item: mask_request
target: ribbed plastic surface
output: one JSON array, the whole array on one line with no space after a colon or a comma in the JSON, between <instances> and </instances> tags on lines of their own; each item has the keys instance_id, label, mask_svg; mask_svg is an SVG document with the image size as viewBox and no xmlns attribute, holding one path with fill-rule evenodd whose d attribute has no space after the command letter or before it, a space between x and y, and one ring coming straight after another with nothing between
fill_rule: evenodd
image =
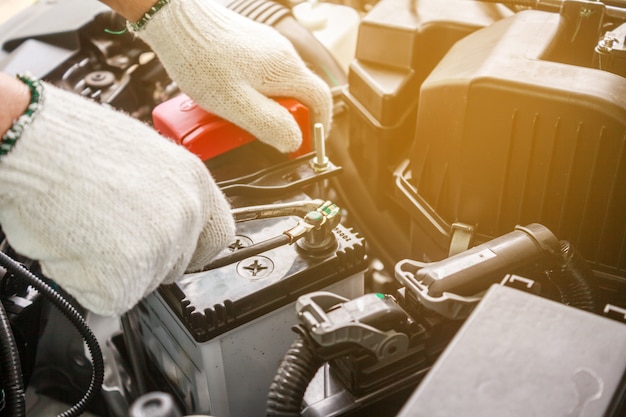
<instances>
[{"instance_id":1,"label":"ribbed plastic surface","mask_svg":"<svg viewBox=\"0 0 626 417\"><path fill-rule=\"evenodd\" d=\"M279 3L269 0L236 0L231 3L225 0L220 1L225 4L228 3L228 8L255 21L269 25L274 25L283 18L291 15L289 9Z\"/></svg>"},{"instance_id":2,"label":"ribbed plastic surface","mask_svg":"<svg viewBox=\"0 0 626 417\"><path fill-rule=\"evenodd\" d=\"M422 85L414 147L411 153L412 184L423 204L423 210L445 224L430 227L432 234L437 228L449 230L450 223L459 222L475 225L480 235L491 237L502 234L517 224L540 223L551 229L560 239L570 240L599 270L626 277L626 79L612 73L549 61L562 27L559 15L527 10L460 40Z\"/></svg>"}]
</instances>

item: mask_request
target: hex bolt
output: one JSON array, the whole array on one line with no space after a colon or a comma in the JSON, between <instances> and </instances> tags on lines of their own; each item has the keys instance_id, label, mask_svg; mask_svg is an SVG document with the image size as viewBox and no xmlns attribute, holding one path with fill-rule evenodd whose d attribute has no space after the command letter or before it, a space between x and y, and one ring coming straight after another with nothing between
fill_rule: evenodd
<instances>
[{"instance_id":1,"label":"hex bolt","mask_svg":"<svg viewBox=\"0 0 626 417\"><path fill-rule=\"evenodd\" d=\"M314 126L314 140L316 155L312 161L312 165L313 169L317 172L322 172L328 169L329 162L328 158L325 153L325 145L324 128L322 123L316 123Z\"/></svg>"}]
</instances>

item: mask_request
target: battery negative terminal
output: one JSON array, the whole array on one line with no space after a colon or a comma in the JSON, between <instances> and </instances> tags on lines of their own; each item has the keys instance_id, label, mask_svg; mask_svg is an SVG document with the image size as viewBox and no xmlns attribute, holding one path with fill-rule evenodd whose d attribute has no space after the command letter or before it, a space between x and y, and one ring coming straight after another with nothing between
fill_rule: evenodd
<instances>
[{"instance_id":1,"label":"battery negative terminal","mask_svg":"<svg viewBox=\"0 0 626 417\"><path fill-rule=\"evenodd\" d=\"M327 200L315 210L307 213L294 229L306 229L302 239L298 240L298 246L307 253L315 253L324 252L330 249L334 249L336 245L336 239L332 231L339 223L341 218L340 209L337 205ZM288 232L293 233L293 229Z\"/></svg>"},{"instance_id":2,"label":"battery negative terminal","mask_svg":"<svg viewBox=\"0 0 626 417\"><path fill-rule=\"evenodd\" d=\"M336 239L332 231L339 223L341 219L341 210L337 205L329 201L317 199L246 207L234 209L231 211L236 222L240 222L288 216L302 217L295 226L272 238L240 249L222 257L215 259L201 270L206 271L228 265L286 244L292 244L298 242L299 246L305 253L317 255L335 248L337 244Z\"/></svg>"}]
</instances>

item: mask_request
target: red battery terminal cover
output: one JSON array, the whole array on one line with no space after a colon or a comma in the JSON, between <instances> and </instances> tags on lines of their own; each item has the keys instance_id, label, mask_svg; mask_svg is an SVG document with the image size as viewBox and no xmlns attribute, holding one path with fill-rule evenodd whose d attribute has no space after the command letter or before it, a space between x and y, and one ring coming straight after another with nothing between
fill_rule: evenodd
<instances>
[{"instance_id":1,"label":"red battery terminal cover","mask_svg":"<svg viewBox=\"0 0 626 417\"><path fill-rule=\"evenodd\" d=\"M245 130L230 122L218 116L203 109L184 93L156 106L153 110L152 115L154 128L164 136L180 144L205 161L239 147L254 140L254 136ZM302 132L302 146L294 152L289 154L290 159L311 152L310 126L309 109L298 101L292 98L274 98L274 100L288 110L296 120Z\"/></svg>"}]
</instances>

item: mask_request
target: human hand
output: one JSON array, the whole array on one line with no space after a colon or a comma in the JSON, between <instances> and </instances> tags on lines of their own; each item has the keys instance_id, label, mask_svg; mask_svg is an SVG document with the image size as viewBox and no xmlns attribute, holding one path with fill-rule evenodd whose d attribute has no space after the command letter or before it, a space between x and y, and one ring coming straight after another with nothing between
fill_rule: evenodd
<instances>
[{"instance_id":1,"label":"human hand","mask_svg":"<svg viewBox=\"0 0 626 417\"><path fill-rule=\"evenodd\" d=\"M283 153L297 151L303 138L298 125L286 109L267 97L293 97L309 107L313 121L323 123L325 132L329 132L332 114L332 100L329 87L306 67L289 41L273 28L253 21L234 12L211 0L173 0L164 6L140 29L129 23L130 28L154 50L169 74L184 92L206 110L232 122L251 133L260 140L273 146Z\"/></svg>"},{"instance_id":2,"label":"human hand","mask_svg":"<svg viewBox=\"0 0 626 417\"><path fill-rule=\"evenodd\" d=\"M13 148L0 159L0 222L10 244L18 253L40 261L44 274L53 279L86 308L98 314L115 315L123 313L163 282L171 282L185 272L200 269L232 240L235 228L229 205L202 162L189 152L159 135L148 126L128 116L44 83L43 104L30 125L26 127Z\"/></svg>"}]
</instances>

